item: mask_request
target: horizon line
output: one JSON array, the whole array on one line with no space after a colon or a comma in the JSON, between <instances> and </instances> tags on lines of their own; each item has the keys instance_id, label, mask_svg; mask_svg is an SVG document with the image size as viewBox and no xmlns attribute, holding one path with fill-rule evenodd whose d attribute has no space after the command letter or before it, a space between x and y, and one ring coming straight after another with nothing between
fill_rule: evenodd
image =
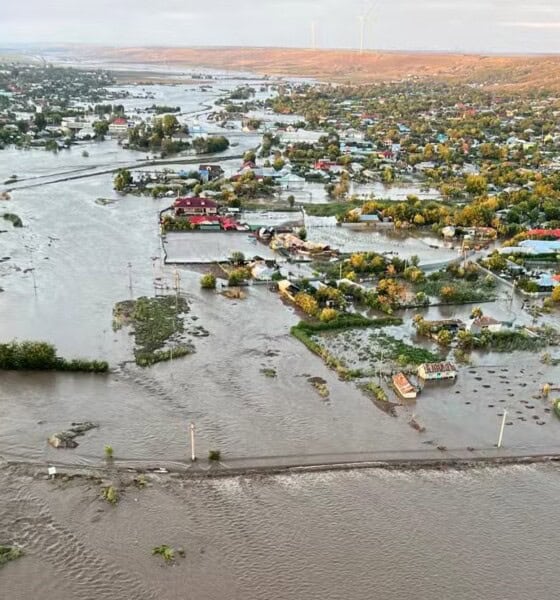
<instances>
[{"instance_id":1,"label":"horizon line","mask_svg":"<svg viewBox=\"0 0 560 600\"><path fill-rule=\"evenodd\" d=\"M365 55L370 54L411 54L467 56L484 57L560 57L560 52L546 52L528 51L524 52L514 51L486 51L419 49L364 49L339 47L325 48L312 48L304 46L265 46L213 45L204 46L196 45L171 45L149 44L121 45L84 42L61 42L16 42L0 45L0 51L12 48L23 47L33 47L47 49L51 47L74 47L121 50L132 49L207 50L269 50L321 52L345 52Z\"/></svg>"}]
</instances>

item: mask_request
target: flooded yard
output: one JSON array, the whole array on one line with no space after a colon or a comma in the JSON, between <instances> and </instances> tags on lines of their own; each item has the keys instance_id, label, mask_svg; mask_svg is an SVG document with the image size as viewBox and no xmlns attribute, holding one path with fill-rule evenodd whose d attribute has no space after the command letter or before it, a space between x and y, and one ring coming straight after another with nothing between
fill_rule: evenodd
<instances>
[{"instance_id":1,"label":"flooded yard","mask_svg":"<svg viewBox=\"0 0 560 600\"><path fill-rule=\"evenodd\" d=\"M167 257L167 262L171 264L210 263L227 261L233 252L242 252L247 259L257 256L265 258L278 258L268 246L257 242L255 238L247 232L170 232L165 235L164 245Z\"/></svg>"},{"instance_id":2,"label":"flooded yard","mask_svg":"<svg viewBox=\"0 0 560 600\"><path fill-rule=\"evenodd\" d=\"M427 430L419 436L424 444L444 446L450 450L460 450L468 447L490 449L495 442L502 415L507 411L505 439L507 448L522 447L532 451L554 448L560 427L560 422L553 412L551 400L541 397L542 385L548 382L559 384L557 367L542 364L538 354L523 352L504 354L472 352L470 365L458 364L458 380L450 382L423 382L412 375L410 380L420 386L421 391L415 401L401 399L390 384L390 374L403 369L414 374L419 363L453 359L452 353L423 338L418 338L403 326L372 330L368 328L316 335L314 340L343 362L348 368L362 370L362 376L356 380L358 384L368 379L379 383L386 391L390 401L399 404L395 414L406 423L413 417ZM410 344L403 347L399 342Z\"/></svg>"}]
</instances>

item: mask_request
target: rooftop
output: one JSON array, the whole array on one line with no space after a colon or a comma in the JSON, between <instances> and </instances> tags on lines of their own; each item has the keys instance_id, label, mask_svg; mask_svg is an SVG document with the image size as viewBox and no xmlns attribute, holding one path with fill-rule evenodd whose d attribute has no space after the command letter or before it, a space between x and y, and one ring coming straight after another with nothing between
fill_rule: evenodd
<instances>
[{"instance_id":1,"label":"rooftop","mask_svg":"<svg viewBox=\"0 0 560 600\"><path fill-rule=\"evenodd\" d=\"M422 368L428 373L445 372L454 372L458 369L452 363L448 362L442 362L438 363L425 363L419 366Z\"/></svg>"}]
</instances>

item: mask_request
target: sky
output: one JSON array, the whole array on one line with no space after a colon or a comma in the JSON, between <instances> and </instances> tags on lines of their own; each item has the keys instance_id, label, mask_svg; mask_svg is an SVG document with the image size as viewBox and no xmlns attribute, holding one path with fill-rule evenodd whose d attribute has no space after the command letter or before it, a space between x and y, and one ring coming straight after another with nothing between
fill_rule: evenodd
<instances>
[{"instance_id":1,"label":"sky","mask_svg":"<svg viewBox=\"0 0 560 600\"><path fill-rule=\"evenodd\" d=\"M64 43L83 43L117 46L252 46L311 47L314 28L316 48L358 48L360 44L360 16L365 14L364 45L366 49L511 53L560 53L560 0L205 0L39 0L0 0L0 47L17 44Z\"/></svg>"}]
</instances>

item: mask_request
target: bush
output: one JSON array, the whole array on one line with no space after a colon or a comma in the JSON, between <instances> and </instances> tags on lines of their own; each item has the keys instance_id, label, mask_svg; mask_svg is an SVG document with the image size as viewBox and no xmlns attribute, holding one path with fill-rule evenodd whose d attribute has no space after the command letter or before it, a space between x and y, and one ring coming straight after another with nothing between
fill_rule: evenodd
<instances>
[{"instance_id":1,"label":"bush","mask_svg":"<svg viewBox=\"0 0 560 600\"><path fill-rule=\"evenodd\" d=\"M220 461L221 457L221 451L219 450L210 450L208 454L208 459L211 461Z\"/></svg>"},{"instance_id":2,"label":"bush","mask_svg":"<svg viewBox=\"0 0 560 600\"><path fill-rule=\"evenodd\" d=\"M311 295L304 292L298 292L295 297L295 301L296 305L300 308L307 314L311 316L315 316L318 312L319 309L317 301Z\"/></svg>"},{"instance_id":3,"label":"bush","mask_svg":"<svg viewBox=\"0 0 560 600\"><path fill-rule=\"evenodd\" d=\"M443 346L449 346L453 340L453 336L451 332L445 329L441 329L443 330L440 330L437 336L437 343Z\"/></svg>"},{"instance_id":4,"label":"bush","mask_svg":"<svg viewBox=\"0 0 560 600\"><path fill-rule=\"evenodd\" d=\"M104 488L103 487L101 494L104 499L109 503L113 505L117 504L119 500L119 494L117 489L113 486L109 486Z\"/></svg>"},{"instance_id":5,"label":"bush","mask_svg":"<svg viewBox=\"0 0 560 600\"><path fill-rule=\"evenodd\" d=\"M215 289L216 287L216 277L211 273L207 273L202 276L200 280L200 284L203 289Z\"/></svg>"},{"instance_id":6,"label":"bush","mask_svg":"<svg viewBox=\"0 0 560 600\"><path fill-rule=\"evenodd\" d=\"M24 553L22 549L15 547L0 545L0 567L8 562L9 562L21 557Z\"/></svg>"},{"instance_id":7,"label":"bush","mask_svg":"<svg viewBox=\"0 0 560 600\"><path fill-rule=\"evenodd\" d=\"M170 562L174 560L175 556L175 552L174 549L167 545L160 545L152 549L152 555L159 555L163 557L166 562Z\"/></svg>"},{"instance_id":8,"label":"bush","mask_svg":"<svg viewBox=\"0 0 560 600\"><path fill-rule=\"evenodd\" d=\"M67 360L58 356L55 346L45 342L27 341L19 342L13 341L5 344L0 344L0 370L47 370L85 372L101 373L109 370L108 362L103 361L92 361L79 359Z\"/></svg>"},{"instance_id":9,"label":"bush","mask_svg":"<svg viewBox=\"0 0 560 600\"><path fill-rule=\"evenodd\" d=\"M229 261L233 264L239 266L239 265L243 265L245 262L245 256L243 252L239 251L235 251L230 254Z\"/></svg>"},{"instance_id":10,"label":"bush","mask_svg":"<svg viewBox=\"0 0 560 600\"><path fill-rule=\"evenodd\" d=\"M231 286L236 286L241 284L251 276L247 269L241 267L230 271L228 279L228 284Z\"/></svg>"},{"instance_id":11,"label":"bush","mask_svg":"<svg viewBox=\"0 0 560 600\"><path fill-rule=\"evenodd\" d=\"M325 322L333 321L333 320L337 318L338 314L338 313L335 309L329 308L324 308L321 312L319 317L320 321Z\"/></svg>"},{"instance_id":12,"label":"bush","mask_svg":"<svg viewBox=\"0 0 560 600\"><path fill-rule=\"evenodd\" d=\"M23 223L21 219L18 215L11 213L4 213L3 216L4 219L11 222L13 226L19 228L23 227Z\"/></svg>"}]
</instances>

